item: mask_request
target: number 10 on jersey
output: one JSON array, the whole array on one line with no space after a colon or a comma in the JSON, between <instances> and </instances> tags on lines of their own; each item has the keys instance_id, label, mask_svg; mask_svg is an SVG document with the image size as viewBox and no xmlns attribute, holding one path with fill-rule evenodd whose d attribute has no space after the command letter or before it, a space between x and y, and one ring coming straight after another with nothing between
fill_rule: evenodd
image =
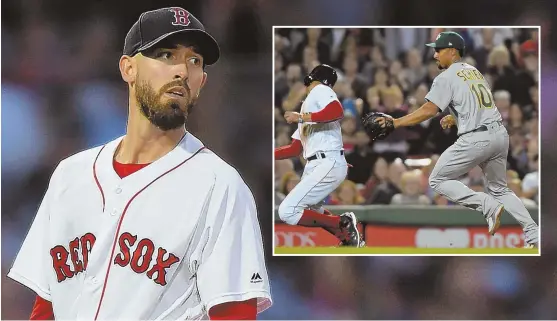
<instances>
[{"instance_id":1,"label":"number 10 on jersey","mask_svg":"<svg viewBox=\"0 0 557 321\"><path fill-rule=\"evenodd\" d=\"M491 93L489 89L485 87L485 85L481 83L472 83L470 86L471 91L474 93L477 99L479 108L492 108L493 106L493 98Z\"/></svg>"}]
</instances>

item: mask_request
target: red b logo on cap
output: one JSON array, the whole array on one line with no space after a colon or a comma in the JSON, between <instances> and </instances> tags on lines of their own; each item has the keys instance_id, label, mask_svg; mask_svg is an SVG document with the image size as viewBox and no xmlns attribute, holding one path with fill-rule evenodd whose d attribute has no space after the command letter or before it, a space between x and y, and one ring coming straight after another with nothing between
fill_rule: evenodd
<instances>
[{"instance_id":1,"label":"red b logo on cap","mask_svg":"<svg viewBox=\"0 0 557 321\"><path fill-rule=\"evenodd\" d=\"M171 8L171 9L174 13L175 22L173 20L172 25L188 26L190 23L189 16L189 12L181 8Z\"/></svg>"}]
</instances>

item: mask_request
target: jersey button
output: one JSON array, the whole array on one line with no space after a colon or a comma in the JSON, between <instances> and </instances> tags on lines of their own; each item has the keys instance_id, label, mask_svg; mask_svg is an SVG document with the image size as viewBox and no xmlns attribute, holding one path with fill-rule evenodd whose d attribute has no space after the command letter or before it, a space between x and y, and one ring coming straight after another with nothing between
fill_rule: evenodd
<instances>
[{"instance_id":1,"label":"jersey button","mask_svg":"<svg viewBox=\"0 0 557 321\"><path fill-rule=\"evenodd\" d=\"M121 188L117 188L115 191L116 194L120 194L122 191L122 189Z\"/></svg>"},{"instance_id":2,"label":"jersey button","mask_svg":"<svg viewBox=\"0 0 557 321\"><path fill-rule=\"evenodd\" d=\"M111 212L110 214L113 216L114 216L118 214L118 211L115 207Z\"/></svg>"}]
</instances>

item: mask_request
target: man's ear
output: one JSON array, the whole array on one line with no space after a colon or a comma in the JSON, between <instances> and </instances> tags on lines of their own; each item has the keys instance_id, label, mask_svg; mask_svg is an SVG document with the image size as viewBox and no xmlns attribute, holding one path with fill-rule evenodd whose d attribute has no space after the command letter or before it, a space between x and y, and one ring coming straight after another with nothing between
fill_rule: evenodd
<instances>
[{"instance_id":1,"label":"man's ear","mask_svg":"<svg viewBox=\"0 0 557 321\"><path fill-rule=\"evenodd\" d=\"M136 59L132 57L125 55L124 55L120 58L119 63L119 67L122 79L129 84L131 84L134 80L135 82L137 71L137 66Z\"/></svg>"},{"instance_id":2,"label":"man's ear","mask_svg":"<svg viewBox=\"0 0 557 321\"><path fill-rule=\"evenodd\" d=\"M197 93L198 98L200 93L200 92L205 85L207 80L207 74L205 71L203 74L203 77L201 85Z\"/></svg>"}]
</instances>

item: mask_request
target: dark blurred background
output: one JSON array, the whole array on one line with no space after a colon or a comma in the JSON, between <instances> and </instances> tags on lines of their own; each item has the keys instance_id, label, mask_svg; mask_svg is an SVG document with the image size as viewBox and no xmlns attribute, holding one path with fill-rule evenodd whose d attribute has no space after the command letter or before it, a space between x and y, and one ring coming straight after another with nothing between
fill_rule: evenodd
<instances>
[{"instance_id":1,"label":"dark blurred background","mask_svg":"<svg viewBox=\"0 0 557 321\"><path fill-rule=\"evenodd\" d=\"M557 79L555 30L550 18L557 13L557 3L550 1L471 1L451 3L444 1L412 2L401 0L379 1L305 1L221 0L193 1L124 1L13 0L2 2L2 275L2 319L27 319L35 296L28 290L4 277L24 237L46 187L50 174L59 160L80 150L97 145L124 133L127 108L127 89L119 77L117 66L126 32L141 12L164 6L182 6L201 19L208 29L222 45L223 59L209 70L208 83L190 123L190 130L220 155L239 169L255 193L265 242L274 306L259 316L263 319L550 319L557 317L556 232L557 221L552 209L556 204L557 185L550 183L557 167L557 149L552 139L557 133L556 91L551 89ZM420 257L310 257L271 257L272 197L272 116L272 56L273 25L382 25L542 25L541 134L542 166L545 178L541 181L542 237L542 258Z\"/></svg>"}]
</instances>

